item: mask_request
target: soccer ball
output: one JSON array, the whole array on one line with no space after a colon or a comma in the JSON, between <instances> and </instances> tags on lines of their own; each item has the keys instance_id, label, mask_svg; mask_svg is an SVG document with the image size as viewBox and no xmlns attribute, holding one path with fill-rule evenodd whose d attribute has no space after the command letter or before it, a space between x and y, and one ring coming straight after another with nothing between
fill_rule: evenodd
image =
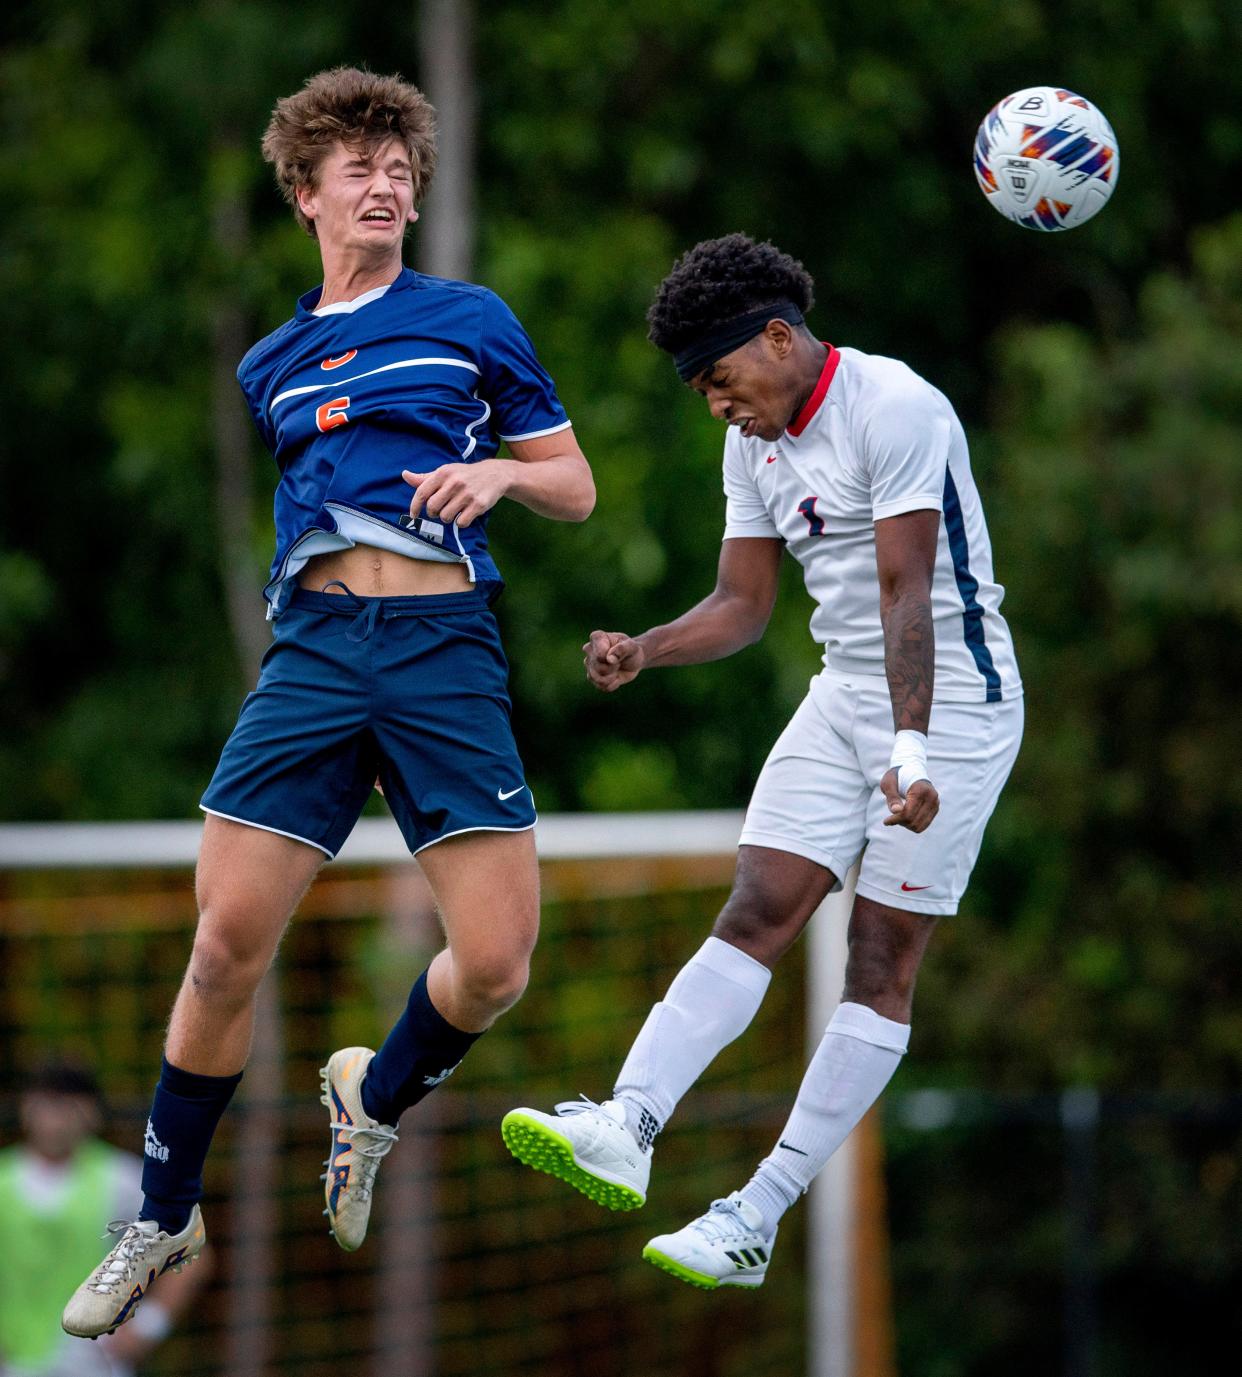
<instances>
[{"instance_id":1,"label":"soccer ball","mask_svg":"<svg viewBox=\"0 0 1242 1377\"><path fill-rule=\"evenodd\" d=\"M1019 225L1033 230L1056 231L1080 226L1100 211L1111 195L1118 180L1119 158L1116 138L1105 116L1085 98L1062 88L1032 87L1011 94L994 106L979 127L974 146L974 170L981 189L996 210Z\"/></svg>"}]
</instances>

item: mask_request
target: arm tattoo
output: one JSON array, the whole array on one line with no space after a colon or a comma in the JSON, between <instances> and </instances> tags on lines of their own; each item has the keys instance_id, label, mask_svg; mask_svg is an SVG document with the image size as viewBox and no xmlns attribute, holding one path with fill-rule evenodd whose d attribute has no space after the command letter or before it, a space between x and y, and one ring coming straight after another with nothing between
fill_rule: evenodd
<instances>
[{"instance_id":1,"label":"arm tattoo","mask_svg":"<svg viewBox=\"0 0 1242 1377\"><path fill-rule=\"evenodd\" d=\"M929 726L934 678L934 630L930 599L925 595L902 592L881 609L885 648L885 668L893 707L894 731L909 729L926 733Z\"/></svg>"}]
</instances>

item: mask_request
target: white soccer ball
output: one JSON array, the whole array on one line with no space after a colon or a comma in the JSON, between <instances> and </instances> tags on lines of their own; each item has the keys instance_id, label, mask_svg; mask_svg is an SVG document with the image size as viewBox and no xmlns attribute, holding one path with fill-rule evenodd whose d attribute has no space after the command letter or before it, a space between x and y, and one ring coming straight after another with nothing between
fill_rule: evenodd
<instances>
[{"instance_id":1,"label":"white soccer ball","mask_svg":"<svg viewBox=\"0 0 1242 1377\"><path fill-rule=\"evenodd\" d=\"M1077 227L1096 215L1109 199L1118 181L1119 157L1116 138L1105 116L1086 99L1066 89L1040 86L1024 89L1003 98L988 114L979 127L974 148L974 169L981 189L996 210L1022 227L1043 231L1055 231Z\"/></svg>"}]
</instances>

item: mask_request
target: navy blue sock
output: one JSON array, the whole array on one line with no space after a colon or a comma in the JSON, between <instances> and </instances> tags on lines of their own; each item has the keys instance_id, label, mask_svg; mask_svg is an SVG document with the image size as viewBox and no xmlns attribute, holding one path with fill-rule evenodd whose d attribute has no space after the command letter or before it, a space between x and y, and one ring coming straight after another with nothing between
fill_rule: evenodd
<instances>
[{"instance_id":1,"label":"navy blue sock","mask_svg":"<svg viewBox=\"0 0 1242 1377\"><path fill-rule=\"evenodd\" d=\"M145 1198L139 1218L157 1220L161 1229L174 1234L185 1228L194 1205L202 1197L204 1165L214 1132L243 1074L225 1077L200 1075L180 1069L163 1059L145 1135L142 1186Z\"/></svg>"},{"instance_id":2,"label":"navy blue sock","mask_svg":"<svg viewBox=\"0 0 1242 1377\"><path fill-rule=\"evenodd\" d=\"M454 1027L434 1008L427 990L427 975L426 971L419 976L410 994L406 1008L369 1065L360 1090L363 1107L372 1118L384 1124L396 1125L402 1112L422 1099L454 1070L481 1034L465 1032Z\"/></svg>"}]
</instances>

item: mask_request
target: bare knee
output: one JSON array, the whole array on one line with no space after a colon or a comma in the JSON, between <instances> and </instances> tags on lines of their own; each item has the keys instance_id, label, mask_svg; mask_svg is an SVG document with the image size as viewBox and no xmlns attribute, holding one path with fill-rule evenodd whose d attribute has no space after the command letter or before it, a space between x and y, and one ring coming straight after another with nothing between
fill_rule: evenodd
<instances>
[{"instance_id":1,"label":"bare knee","mask_svg":"<svg viewBox=\"0 0 1242 1377\"><path fill-rule=\"evenodd\" d=\"M865 1005L886 1017L902 1022L910 1022L916 979L937 918L894 909L859 897L850 921L849 946L843 999Z\"/></svg>"},{"instance_id":2,"label":"bare knee","mask_svg":"<svg viewBox=\"0 0 1242 1377\"><path fill-rule=\"evenodd\" d=\"M218 1003L231 1004L243 1003L252 998L271 962L275 947L262 930L238 915L225 916L209 909L203 912L195 938L187 974L187 984L198 998Z\"/></svg>"},{"instance_id":3,"label":"bare knee","mask_svg":"<svg viewBox=\"0 0 1242 1377\"><path fill-rule=\"evenodd\" d=\"M768 951L777 944L777 939L789 916L787 911L774 895L757 886L735 887L717 918L711 934L754 955L758 951Z\"/></svg>"},{"instance_id":4,"label":"bare knee","mask_svg":"<svg viewBox=\"0 0 1242 1377\"><path fill-rule=\"evenodd\" d=\"M455 962L455 971L459 997L490 1017L497 1016L516 1004L526 989L529 978L529 958L523 957L494 957L476 960L465 963Z\"/></svg>"},{"instance_id":5,"label":"bare knee","mask_svg":"<svg viewBox=\"0 0 1242 1377\"><path fill-rule=\"evenodd\" d=\"M746 846L739 849L739 862L732 891L713 927L713 935L735 946L771 968L797 938L835 880L831 872L803 858L765 848Z\"/></svg>"},{"instance_id":6,"label":"bare knee","mask_svg":"<svg viewBox=\"0 0 1242 1377\"><path fill-rule=\"evenodd\" d=\"M915 981L913 973L887 959L872 947L857 950L851 949L845 975L844 1000L865 1005L884 1016L906 1022L911 1014Z\"/></svg>"}]
</instances>

